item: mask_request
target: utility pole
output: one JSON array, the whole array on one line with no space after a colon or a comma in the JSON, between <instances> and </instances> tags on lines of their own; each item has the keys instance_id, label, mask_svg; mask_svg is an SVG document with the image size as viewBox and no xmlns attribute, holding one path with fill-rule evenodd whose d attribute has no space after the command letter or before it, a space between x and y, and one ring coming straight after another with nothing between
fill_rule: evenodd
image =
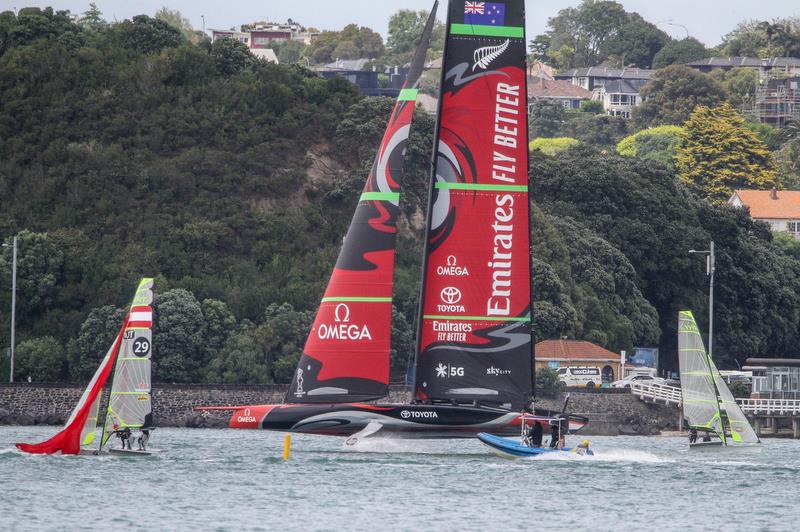
<instances>
[{"instance_id":1,"label":"utility pole","mask_svg":"<svg viewBox=\"0 0 800 532\"><path fill-rule=\"evenodd\" d=\"M12 290L11 313L11 335L10 358L10 367L9 382L14 383L14 368L15 346L15 313L16 297L17 245L17 237L13 236L12 253ZM2 244L3 247L8 247L8 244Z\"/></svg>"},{"instance_id":2,"label":"utility pole","mask_svg":"<svg viewBox=\"0 0 800 532\"><path fill-rule=\"evenodd\" d=\"M707 275L709 278L709 320L708 343L708 356L713 359L713 308L714 286L715 262L715 250L714 243L712 240L708 250L689 250L690 254L695 253L706 254Z\"/></svg>"}]
</instances>

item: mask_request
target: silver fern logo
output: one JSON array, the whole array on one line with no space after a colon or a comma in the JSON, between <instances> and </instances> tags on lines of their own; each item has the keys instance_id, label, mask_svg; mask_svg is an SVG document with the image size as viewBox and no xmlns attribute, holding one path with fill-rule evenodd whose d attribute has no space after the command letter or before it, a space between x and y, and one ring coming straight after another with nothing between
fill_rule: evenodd
<instances>
[{"instance_id":1,"label":"silver fern logo","mask_svg":"<svg viewBox=\"0 0 800 532\"><path fill-rule=\"evenodd\" d=\"M489 46L476 49L473 54L473 58L474 64L472 68L473 73L477 67L479 67L484 70L507 49L510 43L509 38L503 43L496 46Z\"/></svg>"}]
</instances>

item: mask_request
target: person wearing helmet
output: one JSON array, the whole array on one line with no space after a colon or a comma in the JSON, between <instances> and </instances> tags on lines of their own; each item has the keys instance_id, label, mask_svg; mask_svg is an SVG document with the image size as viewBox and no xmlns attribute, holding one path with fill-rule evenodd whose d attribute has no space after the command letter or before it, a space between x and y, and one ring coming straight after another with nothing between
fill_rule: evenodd
<instances>
[{"instance_id":1,"label":"person wearing helmet","mask_svg":"<svg viewBox=\"0 0 800 532\"><path fill-rule=\"evenodd\" d=\"M593 452L589 448L590 443L588 439L584 439L578 446L576 446L573 452L580 455L593 455Z\"/></svg>"}]
</instances>

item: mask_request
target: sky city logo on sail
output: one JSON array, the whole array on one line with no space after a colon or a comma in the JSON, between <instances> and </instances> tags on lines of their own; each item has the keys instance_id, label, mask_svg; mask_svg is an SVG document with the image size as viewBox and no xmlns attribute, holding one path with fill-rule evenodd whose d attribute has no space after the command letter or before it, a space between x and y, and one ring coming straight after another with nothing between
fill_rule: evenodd
<instances>
[{"instance_id":1,"label":"sky city logo on sail","mask_svg":"<svg viewBox=\"0 0 800 532\"><path fill-rule=\"evenodd\" d=\"M355 341L362 340L372 340L372 337L366 324L362 325L350 324L350 310L347 304L342 303L337 305L334 312L335 324L329 324L321 323L317 329L317 335L320 340L351 340Z\"/></svg>"},{"instance_id":2,"label":"sky city logo on sail","mask_svg":"<svg viewBox=\"0 0 800 532\"><path fill-rule=\"evenodd\" d=\"M440 293L440 297L441 303L437 305L438 311L441 312L465 312L465 307L461 304L459 304L462 298L462 292L456 287L449 286L443 288Z\"/></svg>"}]
</instances>

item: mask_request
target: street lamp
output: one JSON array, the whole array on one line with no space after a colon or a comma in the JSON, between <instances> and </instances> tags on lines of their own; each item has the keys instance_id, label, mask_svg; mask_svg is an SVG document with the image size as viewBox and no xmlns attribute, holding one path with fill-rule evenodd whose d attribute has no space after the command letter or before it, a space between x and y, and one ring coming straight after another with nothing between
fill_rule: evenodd
<instances>
[{"instance_id":1,"label":"street lamp","mask_svg":"<svg viewBox=\"0 0 800 532\"><path fill-rule=\"evenodd\" d=\"M706 255L707 275L709 278L709 321L708 344L708 352L709 358L712 358L713 348L713 304L714 284L715 260L714 241L710 242L709 250L689 250L690 255L691 254L697 253Z\"/></svg>"},{"instance_id":2,"label":"street lamp","mask_svg":"<svg viewBox=\"0 0 800 532\"><path fill-rule=\"evenodd\" d=\"M204 36L205 34L205 20L204 15L201 15L203 31Z\"/></svg>"},{"instance_id":3,"label":"street lamp","mask_svg":"<svg viewBox=\"0 0 800 532\"><path fill-rule=\"evenodd\" d=\"M679 23L675 23L673 19L668 19L666 20L659 21L655 24L660 24L662 23L683 28L686 33L686 38L689 38L689 33L688 28L684 25Z\"/></svg>"},{"instance_id":4,"label":"street lamp","mask_svg":"<svg viewBox=\"0 0 800 532\"><path fill-rule=\"evenodd\" d=\"M16 292L16 281L17 259L17 237L13 236L12 253L12 291L11 314L11 336L10 359L10 369L9 382L14 383L14 366L15 344L15 314ZM4 243L1 247L9 247L9 245Z\"/></svg>"}]
</instances>

